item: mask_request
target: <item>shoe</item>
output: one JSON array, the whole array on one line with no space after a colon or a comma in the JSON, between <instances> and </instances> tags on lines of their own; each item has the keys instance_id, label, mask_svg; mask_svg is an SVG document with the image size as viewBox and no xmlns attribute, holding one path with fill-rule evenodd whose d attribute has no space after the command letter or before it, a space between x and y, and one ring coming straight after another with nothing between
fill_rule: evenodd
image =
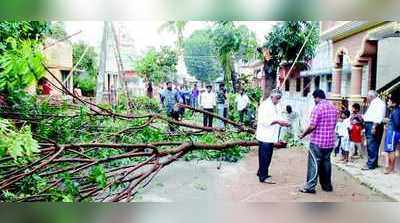
<instances>
[{"instance_id":1,"label":"shoe","mask_svg":"<svg viewBox=\"0 0 400 223\"><path fill-rule=\"evenodd\" d=\"M260 177L260 175L258 171L256 175L256 176ZM269 175L266 177L269 178L273 176Z\"/></svg>"},{"instance_id":2,"label":"shoe","mask_svg":"<svg viewBox=\"0 0 400 223\"><path fill-rule=\"evenodd\" d=\"M365 166L361 168L361 170L368 171L369 170L373 170L373 168L369 168L368 166Z\"/></svg>"},{"instance_id":3,"label":"shoe","mask_svg":"<svg viewBox=\"0 0 400 223\"><path fill-rule=\"evenodd\" d=\"M300 191L299 192L303 193L314 194L317 192L315 190L311 190L303 188L298 190Z\"/></svg>"},{"instance_id":4,"label":"shoe","mask_svg":"<svg viewBox=\"0 0 400 223\"><path fill-rule=\"evenodd\" d=\"M323 187L322 186L322 190L326 192L333 192L333 187L325 187L327 188Z\"/></svg>"},{"instance_id":5,"label":"shoe","mask_svg":"<svg viewBox=\"0 0 400 223\"><path fill-rule=\"evenodd\" d=\"M271 184L276 184L276 182L272 180L267 178L268 179L261 180L260 178L260 182L262 183Z\"/></svg>"}]
</instances>

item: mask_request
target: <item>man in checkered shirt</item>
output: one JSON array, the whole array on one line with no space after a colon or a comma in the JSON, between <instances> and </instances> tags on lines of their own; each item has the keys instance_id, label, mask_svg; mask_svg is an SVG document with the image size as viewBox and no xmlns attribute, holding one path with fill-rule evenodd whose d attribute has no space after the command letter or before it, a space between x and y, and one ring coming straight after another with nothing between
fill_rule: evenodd
<instances>
[{"instance_id":1,"label":"man in checkered shirt","mask_svg":"<svg viewBox=\"0 0 400 223\"><path fill-rule=\"evenodd\" d=\"M313 92L314 100L316 104L312 112L309 127L301 134L300 139L304 138L306 135L311 134L310 141L310 149L308 159L307 182L304 188L299 191L303 193L315 193L315 188L317 184L317 178L320 177L320 182L322 190L329 192L334 191L331 182L331 163L330 156L335 144L335 128L337 121L338 112L335 106L330 102L326 100L325 93L319 89Z\"/></svg>"}]
</instances>

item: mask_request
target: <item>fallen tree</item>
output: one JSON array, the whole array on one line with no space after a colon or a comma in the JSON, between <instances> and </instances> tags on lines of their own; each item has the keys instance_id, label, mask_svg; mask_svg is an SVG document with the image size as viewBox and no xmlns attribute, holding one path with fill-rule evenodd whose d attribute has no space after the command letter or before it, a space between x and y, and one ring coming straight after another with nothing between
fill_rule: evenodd
<instances>
[{"instance_id":1,"label":"fallen tree","mask_svg":"<svg viewBox=\"0 0 400 223\"><path fill-rule=\"evenodd\" d=\"M36 105L22 109L23 105L1 109L0 117L11 120L18 126L30 126L32 130L32 136L38 143L37 151L31 154L18 154L14 157L7 153L0 158L0 188L3 192L0 199L4 201L131 201L141 188L149 184L154 177L166 166L180 159L201 151L216 151L215 158L231 153L236 154L244 148L257 145L253 137L254 129L247 127L235 122L213 114L212 115L228 124L225 128L203 127L194 120L182 121L171 119L161 114L150 113L136 110L134 114L116 112L111 109L87 101L73 94L67 89L63 87L61 91L75 99L79 106L55 107L50 107L43 105ZM173 133L167 131L169 125L174 125L178 130ZM197 113L211 113L199 109L195 109L185 106Z\"/></svg>"}]
</instances>

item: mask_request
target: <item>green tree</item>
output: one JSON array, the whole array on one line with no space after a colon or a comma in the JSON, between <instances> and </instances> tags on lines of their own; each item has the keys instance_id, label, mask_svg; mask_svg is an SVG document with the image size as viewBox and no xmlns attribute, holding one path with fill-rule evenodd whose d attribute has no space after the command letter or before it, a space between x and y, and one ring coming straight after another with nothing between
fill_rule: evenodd
<instances>
[{"instance_id":1,"label":"green tree","mask_svg":"<svg viewBox=\"0 0 400 223\"><path fill-rule=\"evenodd\" d=\"M284 60L288 62L293 62L295 59L302 46L306 40L307 36L311 33L307 43L304 48L299 57L299 61L307 61L312 59L315 53L315 50L318 44L319 40L318 22L296 21L287 21L276 24L271 31L265 38L266 40L264 46L270 50L272 56L279 62Z\"/></svg>"},{"instance_id":2,"label":"green tree","mask_svg":"<svg viewBox=\"0 0 400 223\"><path fill-rule=\"evenodd\" d=\"M161 47L161 50L156 50L155 48L151 48L139 59L134 62L134 70L138 72L147 83L147 96L153 98L153 84L158 84L164 81L171 80L176 74L177 56L176 52L169 47Z\"/></svg>"},{"instance_id":3,"label":"green tree","mask_svg":"<svg viewBox=\"0 0 400 223\"><path fill-rule=\"evenodd\" d=\"M7 40L11 37L17 40L26 40L30 39L35 40L42 40L50 31L50 23L45 21L0 21L0 54L5 50L6 50L9 45L7 44Z\"/></svg>"},{"instance_id":4,"label":"green tree","mask_svg":"<svg viewBox=\"0 0 400 223\"><path fill-rule=\"evenodd\" d=\"M220 62L224 71L224 80L226 85L232 87L236 92L237 88L237 76L234 70L234 62L242 60L247 62L254 54L250 52L254 52L257 44L255 34L249 30L246 26L237 26L231 21L219 21L214 24L213 33L213 39L217 48L219 59Z\"/></svg>"},{"instance_id":5,"label":"green tree","mask_svg":"<svg viewBox=\"0 0 400 223\"><path fill-rule=\"evenodd\" d=\"M212 31L209 29L201 29L203 30L198 30L192 33L192 35L184 41L184 59L188 72L196 77L199 81L209 82L214 81L222 72L221 66L219 62L215 44L212 40Z\"/></svg>"},{"instance_id":6,"label":"green tree","mask_svg":"<svg viewBox=\"0 0 400 223\"><path fill-rule=\"evenodd\" d=\"M39 42L32 40L26 40L20 41L10 37L7 41L7 49L0 57L0 91L8 94L17 92L25 89L36 82L38 80L44 75L44 68L42 64L45 60L45 58L41 51L39 47Z\"/></svg>"},{"instance_id":7,"label":"green tree","mask_svg":"<svg viewBox=\"0 0 400 223\"><path fill-rule=\"evenodd\" d=\"M44 73L42 65L45 59L40 49L40 45L45 37L50 31L50 23L41 21L0 21L0 91L7 94L18 92L35 83Z\"/></svg>"},{"instance_id":8,"label":"green tree","mask_svg":"<svg viewBox=\"0 0 400 223\"><path fill-rule=\"evenodd\" d=\"M81 41L73 44L73 64L77 64L79 60L84 53L86 50L86 52L79 64L77 65L77 69L86 71L89 75L94 76L96 76L98 72L98 66L97 62L98 56L94 47L86 43L86 42Z\"/></svg>"},{"instance_id":9,"label":"green tree","mask_svg":"<svg viewBox=\"0 0 400 223\"><path fill-rule=\"evenodd\" d=\"M67 37L67 33L65 27L65 23L61 21L55 21L57 22L53 22L50 27L50 34L49 36L54 39L59 40L63 39Z\"/></svg>"},{"instance_id":10,"label":"green tree","mask_svg":"<svg viewBox=\"0 0 400 223\"><path fill-rule=\"evenodd\" d=\"M178 21L168 21L162 24L159 29L159 32L167 31L172 33L176 35L177 37L176 45L180 51L183 49L184 39L183 32L188 22L189 21L176 20Z\"/></svg>"},{"instance_id":11,"label":"green tree","mask_svg":"<svg viewBox=\"0 0 400 223\"><path fill-rule=\"evenodd\" d=\"M73 44L73 64L78 64L76 69L79 71L74 71L74 86L81 89L83 95L88 96L93 96L95 91L96 85L96 78L98 71L98 66L97 61L98 55L95 50L95 48L82 41ZM82 55L84 55L79 64L78 62Z\"/></svg>"},{"instance_id":12,"label":"green tree","mask_svg":"<svg viewBox=\"0 0 400 223\"><path fill-rule=\"evenodd\" d=\"M284 21L286 22L281 22L275 25L272 30L265 38L266 40L263 46L264 52L269 51L271 55L270 61L264 60L264 70L266 74L267 79L265 88L264 97L268 97L272 89L276 87L276 72L282 61L293 63L298 53L300 53L297 63L303 63L312 59L315 53L315 50L318 44L319 38L318 22L310 21ZM307 35L309 38L301 53L300 50L307 39Z\"/></svg>"}]
</instances>

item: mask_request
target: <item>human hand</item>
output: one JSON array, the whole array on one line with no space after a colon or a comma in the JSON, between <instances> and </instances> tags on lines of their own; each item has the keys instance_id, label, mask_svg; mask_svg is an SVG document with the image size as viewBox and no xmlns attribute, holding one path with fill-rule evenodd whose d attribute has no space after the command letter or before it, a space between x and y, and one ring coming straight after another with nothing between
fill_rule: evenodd
<instances>
[{"instance_id":1,"label":"human hand","mask_svg":"<svg viewBox=\"0 0 400 223\"><path fill-rule=\"evenodd\" d=\"M373 126L371 130L372 135L375 135L376 133L376 126Z\"/></svg>"},{"instance_id":2,"label":"human hand","mask_svg":"<svg viewBox=\"0 0 400 223\"><path fill-rule=\"evenodd\" d=\"M279 121L278 120L278 124L284 127L286 127L290 126L288 122L283 120Z\"/></svg>"}]
</instances>

